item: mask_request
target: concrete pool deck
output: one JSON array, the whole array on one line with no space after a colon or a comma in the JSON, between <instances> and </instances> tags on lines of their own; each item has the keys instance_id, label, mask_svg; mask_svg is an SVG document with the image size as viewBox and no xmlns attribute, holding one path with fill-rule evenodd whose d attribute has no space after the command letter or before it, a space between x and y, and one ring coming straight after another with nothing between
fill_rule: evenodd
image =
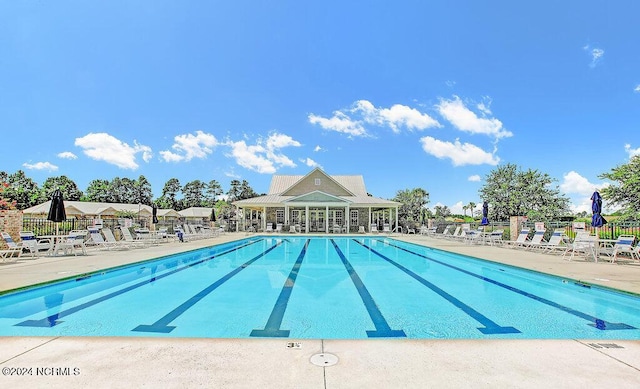
<instances>
[{"instance_id":1,"label":"concrete pool deck","mask_svg":"<svg viewBox=\"0 0 640 389\"><path fill-rule=\"evenodd\" d=\"M0 381L1 387L164 387L285 388L455 388L467 387L488 388L538 388L542 385L554 388L580 388L597 385L620 388L640 388L640 341L571 339L564 340L398 340L246 339L166 339L135 337L0 337L0 366L3 372ZM559 256L490 246L472 246L459 242L418 235L395 235L391 237L466 255L530 269L571 279L640 294L640 264L576 261L566 261ZM31 285L247 237L239 233L184 243L168 243L148 248L123 251L90 251L88 256L68 257L43 257L0 265L0 291ZM339 361L333 366L318 366L310 362L311 357L320 353L335 355Z\"/></svg>"}]
</instances>

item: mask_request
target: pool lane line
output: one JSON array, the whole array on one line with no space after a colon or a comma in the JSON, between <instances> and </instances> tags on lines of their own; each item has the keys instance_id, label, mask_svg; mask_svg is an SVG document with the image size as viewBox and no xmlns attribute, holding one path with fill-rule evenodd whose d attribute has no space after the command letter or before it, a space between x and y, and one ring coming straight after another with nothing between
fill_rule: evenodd
<instances>
[{"instance_id":1,"label":"pool lane line","mask_svg":"<svg viewBox=\"0 0 640 389\"><path fill-rule=\"evenodd\" d=\"M300 269L308 248L311 239L307 239L283 286L279 296L272 310L264 329L255 329L251 331L250 336L255 337L288 337L290 333L290 330L281 330L280 327L294 286Z\"/></svg>"},{"instance_id":2,"label":"pool lane line","mask_svg":"<svg viewBox=\"0 0 640 389\"><path fill-rule=\"evenodd\" d=\"M227 254L231 253L240 249L261 241L256 239L218 254L213 255L208 258L204 258L168 272L140 282L125 288L87 302L41 319L31 320L26 320L13 326L36 327L52 327L63 322L58 320L74 313L115 297L150 283L169 276L197 265Z\"/></svg>"},{"instance_id":3,"label":"pool lane line","mask_svg":"<svg viewBox=\"0 0 640 389\"><path fill-rule=\"evenodd\" d=\"M359 294L372 321L375 327L375 331L366 331L368 337L372 338L385 337L406 337L404 330L392 330L377 305L375 301L364 284L351 264L335 242L332 237L330 240L347 271Z\"/></svg>"},{"instance_id":4,"label":"pool lane line","mask_svg":"<svg viewBox=\"0 0 640 389\"><path fill-rule=\"evenodd\" d=\"M365 244L353 239L358 244L367 249L413 278L446 300L453 305L460 309L466 314L484 326L477 329L484 334L490 335L495 334L499 334L522 333L518 329L508 326L501 326L488 318L473 308L440 288L434 284L428 281L417 274Z\"/></svg>"},{"instance_id":5,"label":"pool lane line","mask_svg":"<svg viewBox=\"0 0 640 389\"><path fill-rule=\"evenodd\" d=\"M589 321L588 325L592 326L599 330L621 330L636 329L636 327L623 323L614 323L606 321L588 314L560 304L542 297L500 282L472 272L460 268L432 258L427 256L393 244L389 243L389 245L409 253L423 258L469 275L529 298L583 319Z\"/></svg>"},{"instance_id":6,"label":"pool lane line","mask_svg":"<svg viewBox=\"0 0 640 389\"><path fill-rule=\"evenodd\" d=\"M260 254L247 261L190 298L186 301L158 320L150 325L139 325L131 331L140 332L168 333L177 327L168 325L201 300L227 281L258 260L282 244L282 241L277 243Z\"/></svg>"}]
</instances>

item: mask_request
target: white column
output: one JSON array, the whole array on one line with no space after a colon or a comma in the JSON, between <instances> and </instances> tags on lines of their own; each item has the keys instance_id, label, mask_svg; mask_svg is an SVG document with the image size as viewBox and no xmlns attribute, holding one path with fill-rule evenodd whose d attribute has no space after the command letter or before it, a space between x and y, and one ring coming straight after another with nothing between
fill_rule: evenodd
<instances>
[{"instance_id":1,"label":"white column","mask_svg":"<svg viewBox=\"0 0 640 389\"><path fill-rule=\"evenodd\" d=\"M262 230L265 231L266 231L267 216L266 207L263 207L263 215Z\"/></svg>"},{"instance_id":2,"label":"white column","mask_svg":"<svg viewBox=\"0 0 640 389\"><path fill-rule=\"evenodd\" d=\"M329 213L329 209L328 204L325 209L325 233L328 233L329 231Z\"/></svg>"},{"instance_id":3,"label":"white column","mask_svg":"<svg viewBox=\"0 0 640 389\"><path fill-rule=\"evenodd\" d=\"M289 209L287 205L285 205L285 223L283 224L287 225L291 224L289 222Z\"/></svg>"},{"instance_id":4,"label":"white column","mask_svg":"<svg viewBox=\"0 0 640 389\"><path fill-rule=\"evenodd\" d=\"M305 206L305 233L308 233L309 231L309 205Z\"/></svg>"},{"instance_id":5,"label":"white column","mask_svg":"<svg viewBox=\"0 0 640 389\"><path fill-rule=\"evenodd\" d=\"M349 206L346 206L345 209L345 216L344 214L346 229L347 227L347 233L350 232L350 211Z\"/></svg>"}]
</instances>

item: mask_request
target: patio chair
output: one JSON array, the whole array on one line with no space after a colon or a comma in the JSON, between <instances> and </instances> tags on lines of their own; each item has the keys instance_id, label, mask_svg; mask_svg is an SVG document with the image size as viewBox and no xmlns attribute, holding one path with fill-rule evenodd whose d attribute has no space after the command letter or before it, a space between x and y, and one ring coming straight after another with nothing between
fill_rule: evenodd
<instances>
[{"instance_id":1,"label":"patio chair","mask_svg":"<svg viewBox=\"0 0 640 389\"><path fill-rule=\"evenodd\" d=\"M265 232L269 233L274 232L272 225L272 223L266 223L266 228Z\"/></svg>"},{"instance_id":2,"label":"patio chair","mask_svg":"<svg viewBox=\"0 0 640 389\"><path fill-rule=\"evenodd\" d=\"M377 226L377 224L373 223L370 226L370 233L377 233L379 232Z\"/></svg>"},{"instance_id":3,"label":"patio chair","mask_svg":"<svg viewBox=\"0 0 640 389\"><path fill-rule=\"evenodd\" d=\"M1 255L4 262L13 262L13 259L9 258L20 258L24 248L28 250L28 247L23 246L22 242L17 244L7 232L2 232L1 234L8 248L1 251Z\"/></svg>"},{"instance_id":4,"label":"patio chair","mask_svg":"<svg viewBox=\"0 0 640 389\"><path fill-rule=\"evenodd\" d=\"M569 238L565 234L564 229L555 229L548 241L544 242L544 241L537 244L532 243L531 248L535 250L539 250L542 252L551 252L561 248L565 248L565 245Z\"/></svg>"},{"instance_id":5,"label":"patio chair","mask_svg":"<svg viewBox=\"0 0 640 389\"><path fill-rule=\"evenodd\" d=\"M546 230L544 229L536 229L533 236L529 240L525 240L521 246L518 246L527 250L531 250L543 244L544 240L543 240Z\"/></svg>"},{"instance_id":6,"label":"patio chair","mask_svg":"<svg viewBox=\"0 0 640 389\"><path fill-rule=\"evenodd\" d=\"M289 233L297 233L296 228L296 226L294 225L290 225L289 228Z\"/></svg>"},{"instance_id":7,"label":"patio chair","mask_svg":"<svg viewBox=\"0 0 640 389\"><path fill-rule=\"evenodd\" d=\"M22 243L23 248L27 248L29 250L32 257L35 257L39 255L40 251L48 251L52 250L53 246L51 239L45 238L37 239L34 233L30 231L21 231L20 236Z\"/></svg>"},{"instance_id":8,"label":"patio chair","mask_svg":"<svg viewBox=\"0 0 640 389\"><path fill-rule=\"evenodd\" d=\"M121 246L129 248L136 248L147 247L146 243L142 241L127 241L123 239L117 240L113 232L110 228L102 228L102 233L106 241L109 242L121 245Z\"/></svg>"},{"instance_id":9,"label":"patio chair","mask_svg":"<svg viewBox=\"0 0 640 389\"><path fill-rule=\"evenodd\" d=\"M277 223L276 226L275 232L278 233L282 233L283 225L282 223Z\"/></svg>"},{"instance_id":10,"label":"patio chair","mask_svg":"<svg viewBox=\"0 0 640 389\"><path fill-rule=\"evenodd\" d=\"M73 230L64 238L56 243L53 252L54 256L55 255L59 254L61 250L66 256L72 254L76 257L78 255L77 251L80 250L83 255L87 255L85 240L87 233L86 231Z\"/></svg>"},{"instance_id":11,"label":"patio chair","mask_svg":"<svg viewBox=\"0 0 640 389\"><path fill-rule=\"evenodd\" d=\"M99 229L95 227L89 227L88 229L90 236L90 241L92 245L99 249L109 250L118 249L128 249L129 247L117 241L110 242L105 240Z\"/></svg>"},{"instance_id":12,"label":"patio chair","mask_svg":"<svg viewBox=\"0 0 640 389\"><path fill-rule=\"evenodd\" d=\"M504 230L502 229L497 229L485 236L488 240L489 244L492 246L498 245L502 245L504 243L503 238Z\"/></svg>"},{"instance_id":13,"label":"patio chair","mask_svg":"<svg viewBox=\"0 0 640 389\"><path fill-rule=\"evenodd\" d=\"M579 231L576 235L573 241L569 244L565 250L562 255L564 260L566 256L571 251L571 255L568 260L572 261L575 255L575 254L579 254L584 255L585 259L590 255L595 259L596 258L595 249L595 236L591 236L588 231Z\"/></svg>"},{"instance_id":14,"label":"patio chair","mask_svg":"<svg viewBox=\"0 0 640 389\"><path fill-rule=\"evenodd\" d=\"M383 230L382 232L389 234L392 232L390 228L390 225L387 223L386 222L383 226Z\"/></svg>"},{"instance_id":15,"label":"patio chair","mask_svg":"<svg viewBox=\"0 0 640 389\"><path fill-rule=\"evenodd\" d=\"M529 228L522 228L518 236L515 241L505 241L506 246L505 247L513 248L517 247L521 247L527 242L528 236L530 231Z\"/></svg>"},{"instance_id":16,"label":"patio chair","mask_svg":"<svg viewBox=\"0 0 640 389\"><path fill-rule=\"evenodd\" d=\"M363 234L366 233L365 228L364 226L360 225L358 230L358 234L359 233Z\"/></svg>"},{"instance_id":17,"label":"patio chair","mask_svg":"<svg viewBox=\"0 0 640 389\"><path fill-rule=\"evenodd\" d=\"M618 259L618 254L623 253L628 253L632 260L640 260L640 254L635 246L634 248L635 236L633 235L620 235L614 245L611 260L612 263Z\"/></svg>"}]
</instances>

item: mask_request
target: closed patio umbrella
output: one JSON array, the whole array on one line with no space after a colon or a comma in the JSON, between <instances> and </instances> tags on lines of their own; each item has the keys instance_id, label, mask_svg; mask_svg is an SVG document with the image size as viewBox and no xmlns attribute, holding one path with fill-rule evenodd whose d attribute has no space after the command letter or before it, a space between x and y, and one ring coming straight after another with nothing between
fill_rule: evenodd
<instances>
[{"instance_id":1,"label":"closed patio umbrella","mask_svg":"<svg viewBox=\"0 0 640 389\"><path fill-rule=\"evenodd\" d=\"M56 223L56 234L57 236L59 227L58 223L66 220L66 213L63 198L62 192L58 189L56 189L53 194L47 219L52 221Z\"/></svg>"},{"instance_id":2,"label":"closed patio umbrella","mask_svg":"<svg viewBox=\"0 0 640 389\"><path fill-rule=\"evenodd\" d=\"M488 214L488 205L487 201L484 201L483 204L483 209L482 213L483 217L482 218L481 225L484 226L489 225Z\"/></svg>"},{"instance_id":3,"label":"closed patio umbrella","mask_svg":"<svg viewBox=\"0 0 640 389\"><path fill-rule=\"evenodd\" d=\"M215 222L216 220L215 209L212 208L212 211L210 216L210 220L211 222Z\"/></svg>"},{"instance_id":4,"label":"closed patio umbrella","mask_svg":"<svg viewBox=\"0 0 640 389\"><path fill-rule=\"evenodd\" d=\"M599 234L598 229L608 222L603 218L601 214L602 210L602 198L598 191L596 191L591 195L592 205L592 221L591 223L592 227L595 227L596 242L596 246L595 259L597 261L598 256L598 252L599 242L598 244Z\"/></svg>"},{"instance_id":5,"label":"closed patio umbrella","mask_svg":"<svg viewBox=\"0 0 640 389\"><path fill-rule=\"evenodd\" d=\"M152 222L153 224L157 224L158 223L157 212L157 206L155 205L153 205L152 210Z\"/></svg>"}]
</instances>

